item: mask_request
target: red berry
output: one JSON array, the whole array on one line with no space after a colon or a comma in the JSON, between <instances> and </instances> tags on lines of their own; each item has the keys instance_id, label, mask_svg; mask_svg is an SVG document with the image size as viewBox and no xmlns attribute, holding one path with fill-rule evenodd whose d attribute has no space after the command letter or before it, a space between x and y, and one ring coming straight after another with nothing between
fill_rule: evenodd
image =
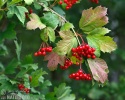
<instances>
[{"instance_id":1,"label":"red berry","mask_svg":"<svg viewBox=\"0 0 125 100\"><path fill-rule=\"evenodd\" d=\"M33 13L33 10L31 9L29 9L29 14Z\"/></svg>"},{"instance_id":2,"label":"red berry","mask_svg":"<svg viewBox=\"0 0 125 100\"><path fill-rule=\"evenodd\" d=\"M72 52L76 52L76 49L74 48L72 48Z\"/></svg>"},{"instance_id":3,"label":"red berry","mask_svg":"<svg viewBox=\"0 0 125 100\"><path fill-rule=\"evenodd\" d=\"M38 56L38 53L36 52L35 51L34 56Z\"/></svg>"},{"instance_id":4,"label":"red berry","mask_svg":"<svg viewBox=\"0 0 125 100\"><path fill-rule=\"evenodd\" d=\"M45 52L46 48L41 48L40 50L41 52Z\"/></svg>"},{"instance_id":5,"label":"red berry","mask_svg":"<svg viewBox=\"0 0 125 100\"><path fill-rule=\"evenodd\" d=\"M42 52L42 54L40 55L45 56L46 54L46 52Z\"/></svg>"},{"instance_id":6,"label":"red berry","mask_svg":"<svg viewBox=\"0 0 125 100\"><path fill-rule=\"evenodd\" d=\"M91 58L94 59L97 57L94 55L93 54Z\"/></svg>"},{"instance_id":7,"label":"red berry","mask_svg":"<svg viewBox=\"0 0 125 100\"><path fill-rule=\"evenodd\" d=\"M41 55L43 53L40 51L38 51L38 55Z\"/></svg>"},{"instance_id":8,"label":"red berry","mask_svg":"<svg viewBox=\"0 0 125 100\"><path fill-rule=\"evenodd\" d=\"M61 1L59 1L59 3L61 6L63 2Z\"/></svg>"},{"instance_id":9,"label":"red berry","mask_svg":"<svg viewBox=\"0 0 125 100\"><path fill-rule=\"evenodd\" d=\"M75 78L76 80L80 80L80 78L78 77Z\"/></svg>"},{"instance_id":10,"label":"red berry","mask_svg":"<svg viewBox=\"0 0 125 100\"><path fill-rule=\"evenodd\" d=\"M70 7L68 6L66 6L66 10L70 9Z\"/></svg>"}]
</instances>

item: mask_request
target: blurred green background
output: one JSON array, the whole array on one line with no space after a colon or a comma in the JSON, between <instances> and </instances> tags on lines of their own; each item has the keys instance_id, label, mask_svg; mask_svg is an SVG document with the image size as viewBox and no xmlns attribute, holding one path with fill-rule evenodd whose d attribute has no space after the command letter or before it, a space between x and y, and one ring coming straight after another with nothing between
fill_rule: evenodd
<instances>
[{"instance_id":1,"label":"blurred green background","mask_svg":"<svg viewBox=\"0 0 125 100\"><path fill-rule=\"evenodd\" d=\"M103 52L101 58L102 58L107 62L109 69L109 78L108 76L109 81L107 85L103 87L99 87L96 83L93 87L91 82L89 82L70 80L68 77L69 74L79 69L76 67L72 67L67 70L63 71L59 68L56 71L52 72L49 71L46 66L46 62L42 62L43 57L34 57L35 62L38 62L39 66L40 66L50 74L45 78L49 78L54 86L56 86L63 82L66 82L72 89L74 94L76 94L77 98L76 100L125 100L125 43L125 0L99 0L99 4L96 4L92 3L88 0L81 0L81 3L79 3L73 6L73 8L67 11L66 12L66 19L70 21L69 22L73 23L76 28L75 27L76 32L78 28L78 23L81 16L82 10L87 9L91 7L95 7L100 5L108 8L108 12L107 16L109 17L109 22L106 27L110 29L112 31L107 35L109 35L114 38L114 39L117 43L118 47L116 51L109 54L105 53L104 55ZM22 46L21 57L23 58L25 55L32 54L38 50L41 43L40 35L40 31L38 30L33 31L29 31L24 28L19 24L17 24L15 29L17 33L17 37L18 41L22 42ZM12 41L7 40L5 44L7 44L9 49L9 56L8 56L4 59L0 58L0 60L1 60L5 63L11 59L11 58L16 56L14 49L16 48L11 46L14 45L13 41ZM42 14L39 10L39 14ZM33 10L36 12L38 11Z\"/></svg>"}]
</instances>

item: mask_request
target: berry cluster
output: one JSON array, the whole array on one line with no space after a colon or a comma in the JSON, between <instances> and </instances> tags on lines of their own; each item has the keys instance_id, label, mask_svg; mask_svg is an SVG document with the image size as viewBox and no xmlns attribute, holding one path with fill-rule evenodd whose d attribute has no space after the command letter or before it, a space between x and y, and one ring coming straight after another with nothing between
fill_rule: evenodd
<instances>
[{"instance_id":1,"label":"berry cluster","mask_svg":"<svg viewBox=\"0 0 125 100\"><path fill-rule=\"evenodd\" d=\"M83 45L81 45L75 48L72 48L72 55L74 56L81 61L82 59L82 57L95 59L96 57L94 53L95 51L95 49L91 47L87 44Z\"/></svg>"},{"instance_id":2,"label":"berry cluster","mask_svg":"<svg viewBox=\"0 0 125 100\"><path fill-rule=\"evenodd\" d=\"M66 5L66 10L70 9L72 6L73 5L79 0L60 0L59 3L61 6L64 2Z\"/></svg>"},{"instance_id":3,"label":"berry cluster","mask_svg":"<svg viewBox=\"0 0 125 100\"><path fill-rule=\"evenodd\" d=\"M46 52L52 52L52 47L50 46L49 47L45 47L38 49L40 50L36 52L35 51L34 56L45 56L46 54Z\"/></svg>"},{"instance_id":4,"label":"berry cluster","mask_svg":"<svg viewBox=\"0 0 125 100\"><path fill-rule=\"evenodd\" d=\"M22 84L18 84L18 89L25 92L25 93L29 93L30 91L31 90L27 88Z\"/></svg>"},{"instance_id":5,"label":"berry cluster","mask_svg":"<svg viewBox=\"0 0 125 100\"><path fill-rule=\"evenodd\" d=\"M91 75L90 74L82 73L84 72L80 69L75 73L73 73L69 75L69 78L77 80L92 80Z\"/></svg>"},{"instance_id":6,"label":"berry cluster","mask_svg":"<svg viewBox=\"0 0 125 100\"><path fill-rule=\"evenodd\" d=\"M28 12L25 12L25 16L28 20L29 16L28 15L33 13L33 10L31 9L29 9Z\"/></svg>"},{"instance_id":7,"label":"berry cluster","mask_svg":"<svg viewBox=\"0 0 125 100\"><path fill-rule=\"evenodd\" d=\"M97 4L100 2L97 0L91 0L91 2L93 2Z\"/></svg>"},{"instance_id":8,"label":"berry cluster","mask_svg":"<svg viewBox=\"0 0 125 100\"><path fill-rule=\"evenodd\" d=\"M72 65L72 61L68 59L66 59L64 65L65 66L60 66L60 68L64 70L68 68Z\"/></svg>"}]
</instances>

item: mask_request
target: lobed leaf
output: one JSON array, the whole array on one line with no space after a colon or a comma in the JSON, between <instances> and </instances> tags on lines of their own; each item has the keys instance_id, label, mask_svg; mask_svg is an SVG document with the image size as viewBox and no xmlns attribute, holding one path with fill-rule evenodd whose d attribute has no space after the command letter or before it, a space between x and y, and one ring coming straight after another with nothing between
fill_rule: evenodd
<instances>
[{"instance_id":1,"label":"lobed leaf","mask_svg":"<svg viewBox=\"0 0 125 100\"><path fill-rule=\"evenodd\" d=\"M93 35L104 35L110 32L110 30L106 28L102 27L98 28L96 28L93 30L89 32L86 32L86 34Z\"/></svg>"},{"instance_id":2,"label":"lobed leaf","mask_svg":"<svg viewBox=\"0 0 125 100\"><path fill-rule=\"evenodd\" d=\"M32 73L32 77L31 86L33 87L37 87L39 84L39 79L42 75L47 74L46 72L41 69L40 70L36 70L36 71Z\"/></svg>"},{"instance_id":3,"label":"lobed leaf","mask_svg":"<svg viewBox=\"0 0 125 100\"><path fill-rule=\"evenodd\" d=\"M69 28L74 28L73 24L72 24L68 22L66 23L62 26L60 30L63 31L67 31L71 29Z\"/></svg>"},{"instance_id":4,"label":"lobed leaf","mask_svg":"<svg viewBox=\"0 0 125 100\"><path fill-rule=\"evenodd\" d=\"M48 61L47 67L50 68L48 69L52 71L56 69L58 64L62 64L60 65L64 64L65 58L64 60L65 57L64 56L60 56L56 53L54 52L52 52L50 53L44 57L45 62L47 59Z\"/></svg>"},{"instance_id":5,"label":"lobed leaf","mask_svg":"<svg viewBox=\"0 0 125 100\"><path fill-rule=\"evenodd\" d=\"M58 53L60 55L62 55L69 54L72 48L77 46L77 41L72 32L70 31L62 31L58 33L61 35L59 36L63 39L61 40L57 43L57 45L54 49L54 51Z\"/></svg>"},{"instance_id":6,"label":"lobed leaf","mask_svg":"<svg viewBox=\"0 0 125 100\"><path fill-rule=\"evenodd\" d=\"M87 60L91 71L94 79L99 82L104 83L106 83L104 82L108 80L108 73L107 75L108 71L108 67L106 63L103 59L97 58L93 59L89 59Z\"/></svg>"},{"instance_id":7,"label":"lobed leaf","mask_svg":"<svg viewBox=\"0 0 125 100\"><path fill-rule=\"evenodd\" d=\"M11 6L7 9L9 10L7 13L8 18L9 17L13 16L14 13L20 21L21 22L24 24L25 20L25 12L29 12L28 11L25 7L21 6Z\"/></svg>"},{"instance_id":8,"label":"lobed leaf","mask_svg":"<svg viewBox=\"0 0 125 100\"><path fill-rule=\"evenodd\" d=\"M58 89L57 87L54 88L54 92L57 97L58 100L75 100L75 95L71 94L70 95L71 90L70 87L66 86L66 84L64 83L60 85L59 85Z\"/></svg>"},{"instance_id":9,"label":"lobed leaf","mask_svg":"<svg viewBox=\"0 0 125 100\"><path fill-rule=\"evenodd\" d=\"M115 50L117 47L116 43L114 42L112 38L108 36L105 36L101 35L103 36L95 35L88 35L87 37L88 43L92 46L97 49L96 52L97 53L99 53L99 49L100 50L103 52L109 52L110 54L110 52Z\"/></svg>"},{"instance_id":10,"label":"lobed leaf","mask_svg":"<svg viewBox=\"0 0 125 100\"><path fill-rule=\"evenodd\" d=\"M47 26L53 28L51 29L55 29L58 25L59 23L59 19L58 16L50 12L46 13L44 13L44 15L41 19L42 22Z\"/></svg>"},{"instance_id":11,"label":"lobed leaf","mask_svg":"<svg viewBox=\"0 0 125 100\"><path fill-rule=\"evenodd\" d=\"M46 27L47 26L43 24L38 16L34 13L33 13L31 14L30 15L30 20L31 21L27 22L27 26L26 26L28 30L35 30L37 28L41 29L40 30Z\"/></svg>"},{"instance_id":12,"label":"lobed leaf","mask_svg":"<svg viewBox=\"0 0 125 100\"><path fill-rule=\"evenodd\" d=\"M108 17L106 16L107 12L107 8L99 6L94 9L91 8L87 10L85 10L82 12L82 16L80 20L79 25L80 29L84 30L82 31L86 33L91 31L95 29L96 28L102 27L103 26L108 23Z\"/></svg>"}]
</instances>

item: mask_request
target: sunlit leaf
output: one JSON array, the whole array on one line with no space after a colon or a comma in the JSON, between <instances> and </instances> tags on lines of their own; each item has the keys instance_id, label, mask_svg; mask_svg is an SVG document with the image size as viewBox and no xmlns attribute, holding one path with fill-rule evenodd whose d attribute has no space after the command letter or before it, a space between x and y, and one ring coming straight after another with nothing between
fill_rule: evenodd
<instances>
[{"instance_id":1,"label":"sunlit leaf","mask_svg":"<svg viewBox=\"0 0 125 100\"><path fill-rule=\"evenodd\" d=\"M72 24L68 22L66 23L62 26L60 30L63 31L67 31L71 28L74 28L73 24Z\"/></svg>"},{"instance_id":2,"label":"sunlit leaf","mask_svg":"<svg viewBox=\"0 0 125 100\"><path fill-rule=\"evenodd\" d=\"M34 0L24 0L27 5L33 4L31 3L34 2Z\"/></svg>"},{"instance_id":3,"label":"sunlit leaf","mask_svg":"<svg viewBox=\"0 0 125 100\"><path fill-rule=\"evenodd\" d=\"M89 32L95 29L96 28L102 27L103 26L107 24L108 22L108 17L106 16L107 12L107 8L99 6L94 9L91 8L86 10L83 10L81 19L80 20L79 25L80 29L82 29L84 33Z\"/></svg>"},{"instance_id":4,"label":"sunlit leaf","mask_svg":"<svg viewBox=\"0 0 125 100\"><path fill-rule=\"evenodd\" d=\"M37 28L41 29L40 30L46 27L46 25L45 25L41 22L39 17L34 13L30 14L30 20L31 21L27 22L27 26L26 26L28 30L35 30Z\"/></svg>"},{"instance_id":5,"label":"sunlit leaf","mask_svg":"<svg viewBox=\"0 0 125 100\"><path fill-rule=\"evenodd\" d=\"M54 49L54 51L58 53L60 55L64 55L70 53L70 52L72 48L77 46L77 41L75 37L71 31L63 31L59 32L59 33L62 39L63 40L60 40L57 44L57 45Z\"/></svg>"},{"instance_id":6,"label":"sunlit leaf","mask_svg":"<svg viewBox=\"0 0 125 100\"><path fill-rule=\"evenodd\" d=\"M92 31L91 31L86 34L95 35L104 35L110 32L110 30L106 28L102 27L100 28L96 28Z\"/></svg>"},{"instance_id":7,"label":"sunlit leaf","mask_svg":"<svg viewBox=\"0 0 125 100\"><path fill-rule=\"evenodd\" d=\"M103 52L109 52L110 54L110 52L115 50L117 47L116 43L114 42L112 38L108 36L105 36L101 35L103 36L95 35L88 35L87 38L88 41L91 46L93 46L99 51L99 49ZM91 43L89 42L92 41ZM98 53L99 53L99 52L98 52Z\"/></svg>"}]
</instances>

